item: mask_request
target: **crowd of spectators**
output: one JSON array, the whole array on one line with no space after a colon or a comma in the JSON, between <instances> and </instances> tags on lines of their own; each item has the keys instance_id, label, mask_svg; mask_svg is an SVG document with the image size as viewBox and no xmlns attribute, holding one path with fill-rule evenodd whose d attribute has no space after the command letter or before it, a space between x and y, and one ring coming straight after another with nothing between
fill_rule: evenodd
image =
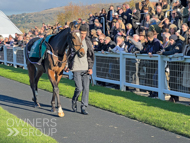
<instances>
[{"instance_id":1,"label":"crowd of spectators","mask_svg":"<svg viewBox=\"0 0 190 143\"><path fill-rule=\"evenodd\" d=\"M59 31L61 30L61 25L58 23L57 22L54 26L48 25L50 24L46 25L44 24L46 23L42 23L42 26L43 27L39 28L36 26L34 26L36 27L26 31L25 33L21 34L15 33L14 37L11 35L8 36L10 37L2 37L4 36L0 35L0 46L2 50L2 46L4 46L4 45L8 47L19 47L24 48L29 41L30 40L36 37L42 38L47 35L54 34L55 34Z\"/></svg>"},{"instance_id":2,"label":"crowd of spectators","mask_svg":"<svg viewBox=\"0 0 190 143\"><path fill-rule=\"evenodd\" d=\"M91 40L93 44L94 51L107 52L119 52L123 51L128 53L141 54L148 54L151 58L153 54L168 55L172 55L178 53L183 53L188 56L190 56L190 51L188 47L190 40L190 1L187 1L187 6L185 7L182 5L180 0L175 0L172 6L169 0L159 0L155 6L148 0L144 0L146 1L142 1L142 7L141 9L134 7L131 8L129 4L124 3L116 8L111 4L107 13L104 7L99 13L91 14L90 12L88 20L82 19L80 18L74 23L79 24L86 25L88 30L88 36ZM16 33L14 39L10 34L9 38L4 38L0 35L0 44L15 46L24 47L29 40L35 37L43 38L45 35L54 34L61 30L69 27L69 22L66 22L64 26L62 26L58 23L53 26L43 24L40 30L36 27L21 35ZM182 84L190 90L190 81L184 81ZM173 78L168 86L172 88L177 79ZM170 101L175 102L180 99L176 96L171 96ZM150 97L158 96L157 93L150 92ZM174 71L171 70L170 76L177 75ZM185 68L186 71L190 71L190 66ZM174 68L166 65L166 69L170 69ZM155 74L158 74L156 69ZM157 77L152 77L156 80ZM139 68L138 64L135 65ZM137 60L136 63L140 63Z\"/></svg>"}]
</instances>

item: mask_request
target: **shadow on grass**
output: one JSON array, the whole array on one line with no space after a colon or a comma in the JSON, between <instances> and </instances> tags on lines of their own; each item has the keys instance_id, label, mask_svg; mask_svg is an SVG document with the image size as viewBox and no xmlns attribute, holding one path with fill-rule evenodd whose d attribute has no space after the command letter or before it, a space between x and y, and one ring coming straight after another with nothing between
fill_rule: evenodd
<instances>
[{"instance_id":1,"label":"shadow on grass","mask_svg":"<svg viewBox=\"0 0 190 143\"><path fill-rule=\"evenodd\" d=\"M165 101L162 101L158 99L153 99L137 95L133 93L129 92L123 92L119 90L110 89L105 87L97 86L90 86L91 91L93 91L101 93L108 95L112 95L113 96L126 98L126 99L138 102L141 102L143 106L144 105L151 107L155 107L166 110L173 112L180 113L184 114L189 116L190 114L189 110L187 110L187 108L190 109L189 107L180 104L176 104ZM2 68L8 69L15 73L23 74L27 75L28 74L28 70L16 69L12 67L1 66L4 67ZM59 82L70 86L75 87L74 81L72 81L67 79L63 79ZM40 78L45 81L45 80L49 80L46 74L45 74Z\"/></svg>"}]
</instances>

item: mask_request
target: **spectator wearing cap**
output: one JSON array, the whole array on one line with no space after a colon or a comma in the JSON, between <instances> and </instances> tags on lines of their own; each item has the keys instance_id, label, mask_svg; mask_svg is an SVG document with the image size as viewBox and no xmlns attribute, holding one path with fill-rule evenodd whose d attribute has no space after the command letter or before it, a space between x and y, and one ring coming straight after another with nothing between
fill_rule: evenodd
<instances>
[{"instance_id":1,"label":"spectator wearing cap","mask_svg":"<svg viewBox=\"0 0 190 143\"><path fill-rule=\"evenodd\" d=\"M131 10L129 4L126 4L126 11L125 16L126 14L127 19L126 23L132 23L131 18L132 11Z\"/></svg>"},{"instance_id":2,"label":"spectator wearing cap","mask_svg":"<svg viewBox=\"0 0 190 143\"><path fill-rule=\"evenodd\" d=\"M122 17L119 17L118 20L119 26L120 24L120 29L124 29L125 31L125 26L122 20Z\"/></svg>"},{"instance_id":3,"label":"spectator wearing cap","mask_svg":"<svg viewBox=\"0 0 190 143\"><path fill-rule=\"evenodd\" d=\"M80 18L78 18L77 22L79 25L82 21L82 19Z\"/></svg>"},{"instance_id":4,"label":"spectator wearing cap","mask_svg":"<svg viewBox=\"0 0 190 143\"><path fill-rule=\"evenodd\" d=\"M88 21L89 25L89 30L92 31L90 30L94 29L94 22L95 18L91 12L89 15Z\"/></svg>"},{"instance_id":5,"label":"spectator wearing cap","mask_svg":"<svg viewBox=\"0 0 190 143\"><path fill-rule=\"evenodd\" d=\"M152 14L150 15L154 15L155 13L154 4L153 6L152 2L149 1L151 0L145 0L145 7L148 7L148 11Z\"/></svg>"},{"instance_id":6,"label":"spectator wearing cap","mask_svg":"<svg viewBox=\"0 0 190 143\"><path fill-rule=\"evenodd\" d=\"M137 10L134 6L132 9L132 16L131 14L132 20L132 26L135 33L135 34L139 34L139 28L141 15L139 10Z\"/></svg>"},{"instance_id":7,"label":"spectator wearing cap","mask_svg":"<svg viewBox=\"0 0 190 143\"><path fill-rule=\"evenodd\" d=\"M150 15L148 14L146 14L145 19L144 18L141 22L140 29L141 31L145 30L146 35L147 34L149 29L150 23Z\"/></svg>"},{"instance_id":8,"label":"spectator wearing cap","mask_svg":"<svg viewBox=\"0 0 190 143\"><path fill-rule=\"evenodd\" d=\"M163 3L162 10L164 13L165 16L167 13L167 17L171 16L170 15L170 11L167 10L170 10L170 5L169 5L167 0L163 0L162 5Z\"/></svg>"},{"instance_id":9,"label":"spectator wearing cap","mask_svg":"<svg viewBox=\"0 0 190 143\"><path fill-rule=\"evenodd\" d=\"M156 21L153 17L150 22L150 24L149 31L153 31L152 32L156 31L158 34L158 39L162 41L163 40L161 36L161 32L162 32L161 28L157 25Z\"/></svg>"},{"instance_id":10,"label":"spectator wearing cap","mask_svg":"<svg viewBox=\"0 0 190 143\"><path fill-rule=\"evenodd\" d=\"M90 33L89 30L90 29L88 24L85 19L83 19L81 25L82 25L86 26L87 30L87 36L88 38Z\"/></svg>"},{"instance_id":11,"label":"spectator wearing cap","mask_svg":"<svg viewBox=\"0 0 190 143\"><path fill-rule=\"evenodd\" d=\"M177 53L181 53L182 51L183 46L183 42L179 39L178 38L176 35L171 35L169 39L170 41L170 46L169 46L163 50L158 52L158 54L163 55L172 55ZM170 72L170 78L169 85L171 90L176 90L176 85L177 79L179 75L178 71L180 71L180 67L171 65L171 67L169 64ZM170 97L169 101L174 102L175 102L179 101L179 97L177 96L175 96L171 95L171 99Z\"/></svg>"},{"instance_id":12,"label":"spectator wearing cap","mask_svg":"<svg viewBox=\"0 0 190 143\"><path fill-rule=\"evenodd\" d=\"M141 11L141 17L140 21L144 20L147 14L151 15L150 16L151 19L152 17L152 15L149 11L148 7L146 5Z\"/></svg>"},{"instance_id":13,"label":"spectator wearing cap","mask_svg":"<svg viewBox=\"0 0 190 143\"><path fill-rule=\"evenodd\" d=\"M165 16L164 17L164 12L162 11L162 7L161 6L157 6L156 11L156 15L158 15L158 18L161 22L163 20Z\"/></svg>"}]
</instances>

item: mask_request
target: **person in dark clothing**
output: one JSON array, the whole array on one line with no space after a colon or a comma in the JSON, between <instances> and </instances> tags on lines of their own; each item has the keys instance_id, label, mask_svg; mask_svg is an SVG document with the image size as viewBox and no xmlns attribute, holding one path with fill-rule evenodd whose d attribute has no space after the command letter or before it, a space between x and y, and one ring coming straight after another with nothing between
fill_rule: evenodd
<instances>
[{"instance_id":1,"label":"person in dark clothing","mask_svg":"<svg viewBox=\"0 0 190 143\"><path fill-rule=\"evenodd\" d=\"M149 54L150 57L152 57L152 54L155 54L162 49L163 49L163 47L159 40L154 38L154 33L151 31L149 31L147 35L148 42L147 47L145 50L139 52L142 54L145 53Z\"/></svg>"},{"instance_id":2,"label":"person in dark clothing","mask_svg":"<svg viewBox=\"0 0 190 143\"><path fill-rule=\"evenodd\" d=\"M115 6L111 5L108 12L107 19L109 27L113 26L112 25L112 23L114 12L114 7Z\"/></svg>"},{"instance_id":3,"label":"person in dark clothing","mask_svg":"<svg viewBox=\"0 0 190 143\"><path fill-rule=\"evenodd\" d=\"M88 22L89 26L89 30L90 32L93 28L94 30L94 22L95 18L92 14L91 12L89 15Z\"/></svg>"},{"instance_id":4,"label":"person in dark clothing","mask_svg":"<svg viewBox=\"0 0 190 143\"><path fill-rule=\"evenodd\" d=\"M115 25L115 27L109 32L111 32L110 36L113 41L115 37L120 30L120 25L117 21Z\"/></svg>"},{"instance_id":5,"label":"person in dark clothing","mask_svg":"<svg viewBox=\"0 0 190 143\"><path fill-rule=\"evenodd\" d=\"M115 48L116 44L114 41L112 41L110 37L106 37L105 40L105 44L103 49L104 51L108 51L108 49L110 49L111 47L111 49Z\"/></svg>"},{"instance_id":6,"label":"person in dark clothing","mask_svg":"<svg viewBox=\"0 0 190 143\"><path fill-rule=\"evenodd\" d=\"M141 16L140 11L138 11L134 6L132 9L132 16L131 14L132 20L132 25L135 32L135 34L139 34L139 30L140 20Z\"/></svg>"},{"instance_id":7,"label":"person in dark clothing","mask_svg":"<svg viewBox=\"0 0 190 143\"><path fill-rule=\"evenodd\" d=\"M104 49L105 43L105 35L100 35L99 38L99 43L97 48L93 50L96 51L102 51Z\"/></svg>"},{"instance_id":8,"label":"person in dark clothing","mask_svg":"<svg viewBox=\"0 0 190 143\"><path fill-rule=\"evenodd\" d=\"M132 12L129 5L130 4L126 4L126 13L125 14L127 18L126 24L131 23L132 23L131 16Z\"/></svg>"},{"instance_id":9,"label":"person in dark clothing","mask_svg":"<svg viewBox=\"0 0 190 143\"><path fill-rule=\"evenodd\" d=\"M183 46L183 42L179 39L178 38L176 35L171 35L169 39L170 39L170 46L169 46L163 50L158 52L158 54L163 55L172 55L177 53L181 53L182 51ZM170 82L169 80L170 89L175 91L176 89L177 78L180 77L177 75L179 75L178 71L180 71L180 66L177 66L177 67L172 64L171 63L171 67L169 62L170 74ZM169 101L174 102L175 102L179 101L179 97L177 96L171 95L171 99L170 97Z\"/></svg>"}]
</instances>

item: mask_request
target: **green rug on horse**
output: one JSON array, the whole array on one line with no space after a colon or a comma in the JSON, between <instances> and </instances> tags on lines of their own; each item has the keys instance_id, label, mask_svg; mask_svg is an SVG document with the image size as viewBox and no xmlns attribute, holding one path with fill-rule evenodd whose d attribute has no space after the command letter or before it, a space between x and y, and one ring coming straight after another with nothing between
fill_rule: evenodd
<instances>
[{"instance_id":1,"label":"green rug on horse","mask_svg":"<svg viewBox=\"0 0 190 143\"><path fill-rule=\"evenodd\" d=\"M29 56L31 58L39 58L43 57L45 52L47 48L47 47L45 43L46 41L48 43L50 39L53 35L48 35L43 42L41 46L41 50L40 48L40 44L43 39L42 38L36 41L31 48L31 50Z\"/></svg>"}]
</instances>

